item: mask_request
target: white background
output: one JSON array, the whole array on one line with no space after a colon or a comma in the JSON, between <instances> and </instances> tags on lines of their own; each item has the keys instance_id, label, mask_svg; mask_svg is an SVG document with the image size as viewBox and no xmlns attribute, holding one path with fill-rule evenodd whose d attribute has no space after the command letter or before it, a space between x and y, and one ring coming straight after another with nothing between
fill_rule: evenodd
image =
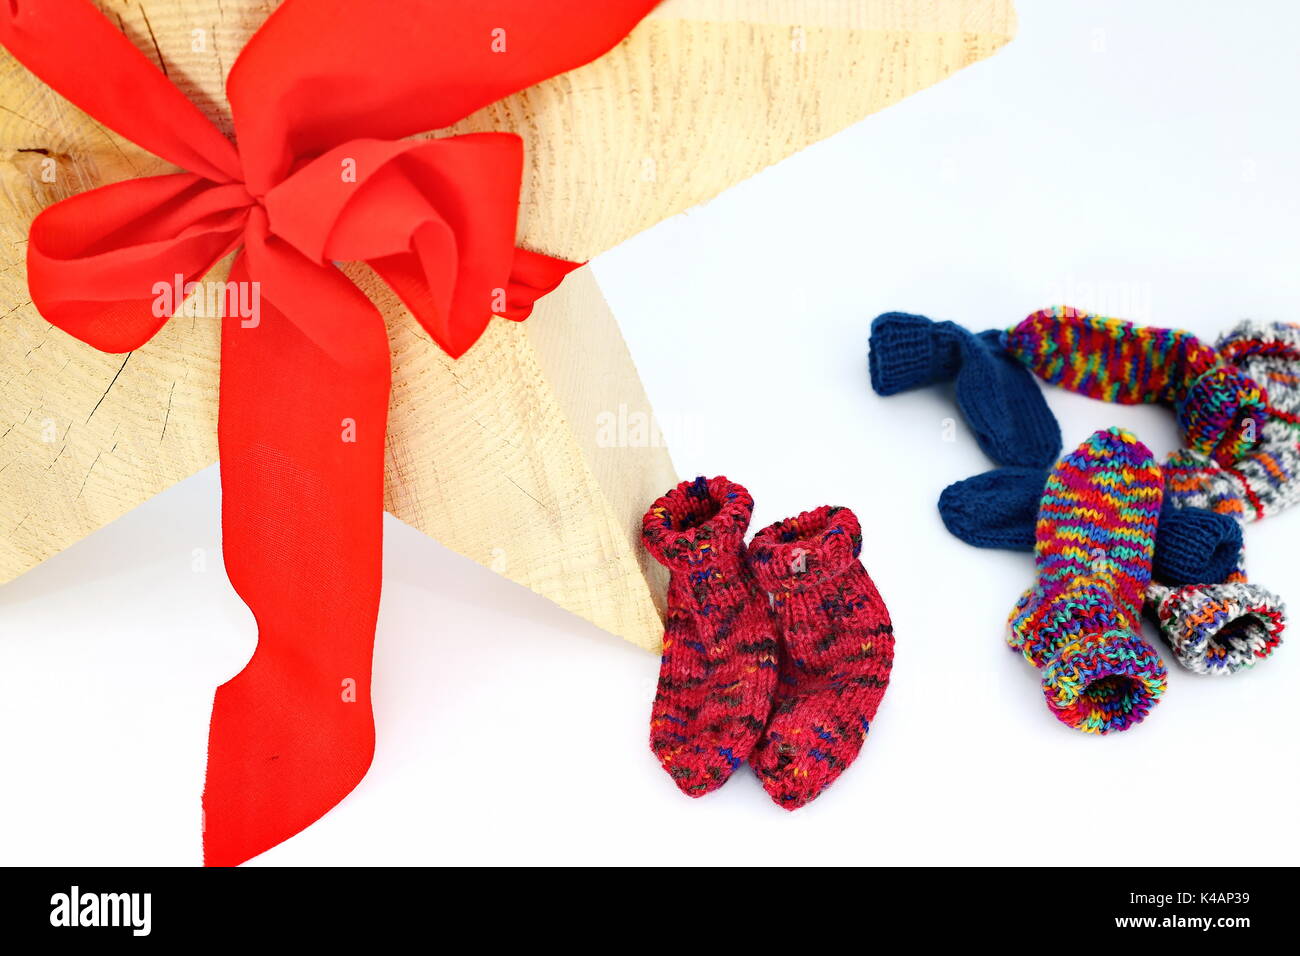
<instances>
[{"instance_id":1,"label":"white background","mask_svg":"<svg viewBox=\"0 0 1300 956\"><path fill-rule=\"evenodd\" d=\"M1295 121L1300 13L1292 3L1020 1L1021 33L1005 50L601 257L595 268L626 334L683 476L724 473L748 486L757 502L754 528L821 503L849 504L863 519L865 562L891 608L898 640L894 678L861 758L828 793L793 815L773 806L747 769L704 801L681 796L647 751L647 714L659 662L388 518L384 591L375 656L376 760L363 784L323 820L255 861L270 864L401 863L1121 863L1296 863L1300 649L1287 645L1256 671L1215 681L1174 667L1165 699L1137 729L1101 739L1073 732L1048 715L1035 671L1003 645L1004 617L1033 574L1030 556L973 550L945 533L934 505L945 484L991 467L963 428L945 443L941 421L956 414L944 388L880 400L869 389L864 355L870 318L885 310L913 311L988 329L1058 302L1214 335L1243 316L1300 321L1300 144ZM199 808L212 689L240 669L255 644L254 623L220 569L217 474L210 468L0 590L0 862L40 864L198 864ZM1112 423L1132 427L1161 457L1178 442L1169 412L1119 408L1052 391L1068 447ZM1252 578L1300 604L1299 512L1246 529Z\"/></svg>"}]
</instances>

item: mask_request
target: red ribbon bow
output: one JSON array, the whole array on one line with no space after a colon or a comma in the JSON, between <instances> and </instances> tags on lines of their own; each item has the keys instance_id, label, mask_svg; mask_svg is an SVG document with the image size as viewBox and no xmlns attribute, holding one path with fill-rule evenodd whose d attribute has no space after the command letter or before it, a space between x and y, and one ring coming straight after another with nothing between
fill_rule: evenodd
<instances>
[{"instance_id":1,"label":"red ribbon bow","mask_svg":"<svg viewBox=\"0 0 1300 956\"><path fill-rule=\"evenodd\" d=\"M360 781L373 757L374 733L369 694L374 631L380 593L384 442L390 381L389 352L383 316L331 261L363 260L389 284L437 343L457 357L480 337L494 311L519 320L576 265L513 247L523 160L519 137L501 132L430 140L401 138L453 124L486 104L595 58L623 38L658 0L377 0L285 0L246 45L226 80L237 148L87 0L9 0L0 7L0 42L37 76L99 121L188 172L126 181L74 196L47 209L32 223L27 256L33 303L50 322L98 349L122 353L144 345L177 307L156 316L160 288L195 281L237 249L230 280L258 310L222 322L219 417L224 553L229 579L257 618L260 642L249 665L215 692L204 799L206 864L235 865L297 833L330 809Z\"/></svg>"}]
</instances>

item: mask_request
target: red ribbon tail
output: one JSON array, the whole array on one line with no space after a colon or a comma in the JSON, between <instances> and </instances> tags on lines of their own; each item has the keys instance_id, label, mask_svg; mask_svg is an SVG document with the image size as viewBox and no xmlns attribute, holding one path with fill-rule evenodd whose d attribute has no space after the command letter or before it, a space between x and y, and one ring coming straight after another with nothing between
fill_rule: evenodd
<instances>
[{"instance_id":1,"label":"red ribbon tail","mask_svg":"<svg viewBox=\"0 0 1300 956\"><path fill-rule=\"evenodd\" d=\"M372 654L381 580L384 443L390 376L388 347L382 320L359 292L334 271L321 267L323 292L342 281L352 293L332 300L298 293L294 307L347 313L347 342L331 354L268 301L250 293L243 301L259 301L255 316L230 316L223 320L219 420L224 558L230 581L258 620L259 642L248 666L216 691L210 731L208 768L204 794L204 855L206 865L235 865L275 845L311 824L346 796L367 772L375 746L370 694ZM252 289L245 255L241 254L229 278L243 289Z\"/></svg>"},{"instance_id":2,"label":"red ribbon tail","mask_svg":"<svg viewBox=\"0 0 1300 956\"><path fill-rule=\"evenodd\" d=\"M585 263L572 262L516 247L508 283L506 309L500 314L513 321L523 321L529 317L537 300L553 291L570 272L582 267Z\"/></svg>"}]
</instances>

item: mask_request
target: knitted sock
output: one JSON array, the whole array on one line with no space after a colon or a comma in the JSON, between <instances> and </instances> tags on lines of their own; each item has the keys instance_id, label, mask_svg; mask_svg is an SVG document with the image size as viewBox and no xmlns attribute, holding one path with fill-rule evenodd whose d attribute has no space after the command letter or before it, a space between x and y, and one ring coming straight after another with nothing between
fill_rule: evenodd
<instances>
[{"instance_id":1,"label":"knitted sock","mask_svg":"<svg viewBox=\"0 0 1300 956\"><path fill-rule=\"evenodd\" d=\"M1175 588L1153 583L1148 590L1148 605L1166 640L1183 666L1197 673L1211 675L1230 674L1266 659L1280 645L1286 622L1285 606L1275 594L1244 580L1244 575L1237 573L1231 581L1212 585L1191 585Z\"/></svg>"},{"instance_id":2,"label":"knitted sock","mask_svg":"<svg viewBox=\"0 0 1300 956\"><path fill-rule=\"evenodd\" d=\"M1037 584L1025 593L1010 617L1010 644L1043 672L1043 689L1048 705L1062 722L1083 731L1098 733L1123 730L1143 719L1165 690L1167 672L1156 653L1139 635L1139 612L1150 577L1155 535L1162 500L1161 473L1149 450L1126 431L1098 431L1053 468L1046 485L1036 529Z\"/></svg>"},{"instance_id":3,"label":"knitted sock","mask_svg":"<svg viewBox=\"0 0 1300 956\"><path fill-rule=\"evenodd\" d=\"M862 541L859 523L850 509L823 507L777 523L757 533L749 546L749 562L762 587L771 593L784 650L776 707L763 737L750 759L769 795L781 806L793 811L812 800L837 779L858 754L888 684L894 649L893 631L887 609L858 558Z\"/></svg>"},{"instance_id":4,"label":"knitted sock","mask_svg":"<svg viewBox=\"0 0 1300 956\"><path fill-rule=\"evenodd\" d=\"M938 507L946 527L953 535L975 547L1033 552L1036 541L1035 526L1049 471L1036 469L1002 468L954 483L942 492ZM1242 526L1230 517L1196 507L1176 508L1166 501L1159 518L1152 569L1154 579L1173 585L1222 583L1238 567L1242 544Z\"/></svg>"},{"instance_id":5,"label":"knitted sock","mask_svg":"<svg viewBox=\"0 0 1300 956\"><path fill-rule=\"evenodd\" d=\"M1281 642L1286 626L1285 604L1272 592L1248 581L1240 558L1225 583L1214 585L1193 584L1175 589L1153 586L1148 594L1149 606L1165 638L1185 666L1199 673L1218 675L1233 673L1269 657ZM1202 507L1246 523L1283 511L1300 497L1300 448L1283 436L1282 441L1273 439L1230 467L1185 449L1171 454L1164 465L1167 498L1182 511Z\"/></svg>"},{"instance_id":6,"label":"knitted sock","mask_svg":"<svg viewBox=\"0 0 1300 956\"><path fill-rule=\"evenodd\" d=\"M1001 346L1001 333L992 331L976 335L951 322L934 322L922 316L903 313L887 313L876 317L871 326L868 361L872 387L879 395L888 396L922 386L955 380L957 405L982 450L998 464L1046 467L1056 459L1062 448L1059 428L1036 382Z\"/></svg>"},{"instance_id":7,"label":"knitted sock","mask_svg":"<svg viewBox=\"0 0 1300 956\"><path fill-rule=\"evenodd\" d=\"M1246 423L1263 419L1268 399L1258 384L1233 366L1221 366L1219 352L1184 330L1137 326L1129 322L1061 306L1036 312L1003 335L1005 349L1049 383L1098 399L1124 404L1159 403L1174 406L1188 447L1229 463L1250 449L1256 428Z\"/></svg>"},{"instance_id":8,"label":"knitted sock","mask_svg":"<svg viewBox=\"0 0 1300 956\"><path fill-rule=\"evenodd\" d=\"M1046 382L1100 400L1124 404L1160 403L1172 404L1184 394L1195 378L1219 364L1216 351L1192 334L1182 330L1138 326L1124 320L1087 313L1064 305L1035 312L1004 334L1004 347Z\"/></svg>"},{"instance_id":9,"label":"knitted sock","mask_svg":"<svg viewBox=\"0 0 1300 956\"><path fill-rule=\"evenodd\" d=\"M753 500L742 486L721 477L683 482L653 504L643 519L643 541L647 551L670 571L665 632L659 681L651 716L651 748L680 789L689 796L699 797L721 786L749 756L770 714L777 675L778 651L774 623L766 596L760 591L746 565L743 538L752 514Z\"/></svg>"}]
</instances>

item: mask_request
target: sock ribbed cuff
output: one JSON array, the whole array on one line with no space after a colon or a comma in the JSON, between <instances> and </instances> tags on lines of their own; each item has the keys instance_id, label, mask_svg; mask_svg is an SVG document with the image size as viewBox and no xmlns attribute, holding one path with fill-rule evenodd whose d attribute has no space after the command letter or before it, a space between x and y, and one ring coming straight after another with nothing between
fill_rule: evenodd
<instances>
[{"instance_id":1,"label":"sock ribbed cuff","mask_svg":"<svg viewBox=\"0 0 1300 956\"><path fill-rule=\"evenodd\" d=\"M1133 622L1105 587L1085 581L1049 596L1039 588L1028 590L1012 614L1010 643L1042 672L1042 687L1048 707L1059 720L1080 731L1100 734L1127 729L1142 720L1164 692L1168 675L1155 650L1138 635Z\"/></svg>"},{"instance_id":2,"label":"sock ribbed cuff","mask_svg":"<svg viewBox=\"0 0 1300 956\"><path fill-rule=\"evenodd\" d=\"M748 548L750 566L761 587L770 593L800 592L813 588L845 571L856 562L862 546L862 534L858 519L849 508L823 506L771 525L755 534Z\"/></svg>"},{"instance_id":3,"label":"sock ribbed cuff","mask_svg":"<svg viewBox=\"0 0 1300 956\"><path fill-rule=\"evenodd\" d=\"M1281 643L1286 624L1285 606L1275 594L1245 581L1212 585L1192 585L1174 589L1154 584L1148 591L1148 605L1165 639L1181 664L1196 673L1211 675L1226 675L1253 666L1269 657Z\"/></svg>"},{"instance_id":4,"label":"sock ribbed cuff","mask_svg":"<svg viewBox=\"0 0 1300 956\"><path fill-rule=\"evenodd\" d=\"M1235 519L1195 507L1177 508L1166 501L1157 530L1152 576L1163 583L1175 585L1220 583L1227 579L1240 562L1243 542L1242 526Z\"/></svg>"},{"instance_id":5,"label":"sock ribbed cuff","mask_svg":"<svg viewBox=\"0 0 1300 956\"><path fill-rule=\"evenodd\" d=\"M869 343L868 364L872 387L880 396L889 396L927 385L954 379L961 366L960 331L955 331L950 323L937 323L924 316L898 312L881 314L872 322Z\"/></svg>"},{"instance_id":6,"label":"sock ribbed cuff","mask_svg":"<svg viewBox=\"0 0 1300 956\"><path fill-rule=\"evenodd\" d=\"M1156 652L1132 630L1122 628L1087 635L1060 648L1048 658L1043 669L1042 687L1048 706L1059 720L1071 727L1086 733L1104 734L1128 729L1145 719L1166 689L1167 673Z\"/></svg>"},{"instance_id":7,"label":"sock ribbed cuff","mask_svg":"<svg viewBox=\"0 0 1300 956\"><path fill-rule=\"evenodd\" d=\"M673 570L687 570L725 560L743 559L744 536L752 516L753 500L744 487L721 476L710 479L700 478L683 482L653 503L643 518L642 540L646 549L656 561Z\"/></svg>"}]
</instances>

